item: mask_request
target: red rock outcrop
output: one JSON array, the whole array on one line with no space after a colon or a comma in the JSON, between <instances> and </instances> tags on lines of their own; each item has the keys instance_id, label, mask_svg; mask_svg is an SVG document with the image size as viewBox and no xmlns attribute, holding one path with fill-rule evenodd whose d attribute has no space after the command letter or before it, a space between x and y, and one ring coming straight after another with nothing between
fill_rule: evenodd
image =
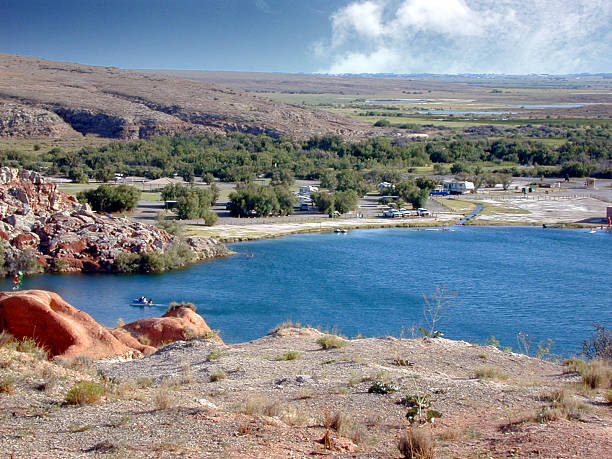
<instances>
[{"instance_id":1,"label":"red rock outcrop","mask_svg":"<svg viewBox=\"0 0 612 459\"><path fill-rule=\"evenodd\" d=\"M162 229L127 219L92 212L87 205L80 204L74 197L59 191L56 184L48 183L39 173L2 167L0 171L0 238L10 242L5 249L5 260L17 260L23 257L23 251L29 250L33 258L47 271L85 271L100 272L113 270L115 258L121 253L133 253L166 252L180 241ZM225 246L209 238L193 238L186 240L197 261L227 254Z\"/></svg>"},{"instance_id":2,"label":"red rock outcrop","mask_svg":"<svg viewBox=\"0 0 612 459\"><path fill-rule=\"evenodd\" d=\"M141 356L141 350L130 347L118 339L86 313L79 310L66 302L56 293L39 290L28 290L16 292L0 292L0 329L9 333L17 338L33 338L47 349L50 357L71 358L83 355L96 359L118 356L132 358Z\"/></svg>"},{"instance_id":3,"label":"red rock outcrop","mask_svg":"<svg viewBox=\"0 0 612 459\"><path fill-rule=\"evenodd\" d=\"M116 337L119 341L130 348L136 349L141 352L146 356L154 353L157 349L155 347L143 344L140 342L127 331L122 328L117 328L109 330L112 335Z\"/></svg>"},{"instance_id":4,"label":"red rock outcrop","mask_svg":"<svg viewBox=\"0 0 612 459\"><path fill-rule=\"evenodd\" d=\"M191 308L186 306L178 306L171 309L160 318L148 318L137 320L126 325L122 328L141 341L154 346L158 346L164 343L188 339L201 335L208 336L222 343L221 338L214 334L204 319Z\"/></svg>"}]
</instances>

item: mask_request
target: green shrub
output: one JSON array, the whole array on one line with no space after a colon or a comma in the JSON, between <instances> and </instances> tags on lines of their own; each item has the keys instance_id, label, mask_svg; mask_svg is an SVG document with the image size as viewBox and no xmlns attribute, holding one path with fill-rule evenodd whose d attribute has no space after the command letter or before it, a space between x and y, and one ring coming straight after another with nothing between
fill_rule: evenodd
<instances>
[{"instance_id":1,"label":"green shrub","mask_svg":"<svg viewBox=\"0 0 612 459\"><path fill-rule=\"evenodd\" d=\"M320 338L316 341L321 347L323 349L341 348L346 346L347 342L344 340L332 335L327 335Z\"/></svg>"},{"instance_id":2,"label":"green shrub","mask_svg":"<svg viewBox=\"0 0 612 459\"><path fill-rule=\"evenodd\" d=\"M221 351L217 349L213 349L208 355L206 359L206 361L215 361L226 355L226 354Z\"/></svg>"},{"instance_id":3,"label":"green shrub","mask_svg":"<svg viewBox=\"0 0 612 459\"><path fill-rule=\"evenodd\" d=\"M379 381L375 381L368 390L368 393L371 393L384 395L395 392L401 390L401 386L391 383L386 383Z\"/></svg>"},{"instance_id":4,"label":"green shrub","mask_svg":"<svg viewBox=\"0 0 612 459\"><path fill-rule=\"evenodd\" d=\"M220 370L219 370L212 372L210 375L210 382L216 382L222 380L227 379L227 375L224 371Z\"/></svg>"},{"instance_id":5,"label":"green shrub","mask_svg":"<svg viewBox=\"0 0 612 459\"><path fill-rule=\"evenodd\" d=\"M300 353L297 351L289 351L285 353L280 355L277 355L275 359L278 361L296 360L301 358Z\"/></svg>"},{"instance_id":6,"label":"green shrub","mask_svg":"<svg viewBox=\"0 0 612 459\"><path fill-rule=\"evenodd\" d=\"M104 394L105 394L106 390L104 386L91 382L79 382L69 390L65 397L65 403L69 405L80 405L93 404L97 403Z\"/></svg>"},{"instance_id":7,"label":"green shrub","mask_svg":"<svg viewBox=\"0 0 612 459\"><path fill-rule=\"evenodd\" d=\"M124 185L113 186L111 185L102 185L96 189L83 191L78 193L77 197L80 202L86 202L90 204L93 210L100 212L118 212L129 211L136 207L141 192L132 186Z\"/></svg>"}]
</instances>

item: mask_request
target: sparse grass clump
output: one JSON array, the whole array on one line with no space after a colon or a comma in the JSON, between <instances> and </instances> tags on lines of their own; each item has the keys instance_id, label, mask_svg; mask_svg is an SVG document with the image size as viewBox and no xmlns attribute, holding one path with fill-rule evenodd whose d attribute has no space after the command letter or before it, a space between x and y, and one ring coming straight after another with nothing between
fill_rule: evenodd
<instances>
[{"instance_id":1,"label":"sparse grass clump","mask_svg":"<svg viewBox=\"0 0 612 459\"><path fill-rule=\"evenodd\" d=\"M213 349L208 355L206 359L206 361L210 362L213 361L217 360L226 355L226 354L221 351L217 349Z\"/></svg>"},{"instance_id":2,"label":"sparse grass clump","mask_svg":"<svg viewBox=\"0 0 612 459\"><path fill-rule=\"evenodd\" d=\"M398 449L405 459L434 459L434 443L432 437L426 430L417 428L410 428L405 435L401 437L398 445Z\"/></svg>"},{"instance_id":3,"label":"sparse grass clump","mask_svg":"<svg viewBox=\"0 0 612 459\"><path fill-rule=\"evenodd\" d=\"M356 443L362 443L367 435L366 429L363 423L357 421L353 414L341 412L335 412L332 416L326 417L326 427L331 428L337 431L339 435L350 439Z\"/></svg>"},{"instance_id":4,"label":"sparse grass clump","mask_svg":"<svg viewBox=\"0 0 612 459\"><path fill-rule=\"evenodd\" d=\"M13 394L15 391L16 382L16 378L12 375L4 375L0 377L0 393L5 394Z\"/></svg>"},{"instance_id":5,"label":"sparse grass clump","mask_svg":"<svg viewBox=\"0 0 612 459\"><path fill-rule=\"evenodd\" d=\"M197 312L197 307L193 304L195 303L181 301L180 303L175 301L171 302L166 312L167 313L171 312L180 308L188 308L194 311L195 312Z\"/></svg>"},{"instance_id":6,"label":"sparse grass clump","mask_svg":"<svg viewBox=\"0 0 612 459\"><path fill-rule=\"evenodd\" d=\"M608 363L601 360L595 360L590 362L587 369L582 375L583 382L592 389L604 388L608 388L612 386L612 366Z\"/></svg>"},{"instance_id":7,"label":"sparse grass clump","mask_svg":"<svg viewBox=\"0 0 612 459\"><path fill-rule=\"evenodd\" d=\"M48 353L44 346L38 344L34 338L25 337L21 339L16 339L8 333L3 332L0 336L0 346L12 350L29 354L38 360L48 360Z\"/></svg>"},{"instance_id":8,"label":"sparse grass clump","mask_svg":"<svg viewBox=\"0 0 612 459\"><path fill-rule=\"evenodd\" d=\"M272 329L268 332L268 334L272 334L276 333L281 330L291 328L302 328L302 324L298 322L294 322L290 320L281 323L277 325Z\"/></svg>"},{"instance_id":9,"label":"sparse grass clump","mask_svg":"<svg viewBox=\"0 0 612 459\"><path fill-rule=\"evenodd\" d=\"M92 382L79 382L69 390L65 397L65 403L69 405L80 405L93 404L97 403L106 392L105 386Z\"/></svg>"},{"instance_id":10,"label":"sparse grass clump","mask_svg":"<svg viewBox=\"0 0 612 459\"><path fill-rule=\"evenodd\" d=\"M599 360L599 359L588 362L584 360L576 358L572 358L564 362L567 367L567 372L572 373L578 373L582 378L583 383L588 389L608 388L612 386L612 367L609 361Z\"/></svg>"},{"instance_id":11,"label":"sparse grass clump","mask_svg":"<svg viewBox=\"0 0 612 459\"><path fill-rule=\"evenodd\" d=\"M347 345L346 341L336 336L331 335L327 335L318 339L317 342L321 347L322 349L326 349L341 348Z\"/></svg>"},{"instance_id":12,"label":"sparse grass clump","mask_svg":"<svg viewBox=\"0 0 612 459\"><path fill-rule=\"evenodd\" d=\"M224 371L220 370L219 370L212 372L210 375L210 382L216 382L222 380L227 379L227 375Z\"/></svg>"},{"instance_id":13,"label":"sparse grass clump","mask_svg":"<svg viewBox=\"0 0 612 459\"><path fill-rule=\"evenodd\" d=\"M263 415L272 417L281 415L284 410L284 406L280 402L266 399L262 397L251 397L246 401L242 411L247 414L252 415Z\"/></svg>"},{"instance_id":14,"label":"sparse grass clump","mask_svg":"<svg viewBox=\"0 0 612 459\"><path fill-rule=\"evenodd\" d=\"M171 389L166 381L164 381L159 388L155 394L154 398L154 402L158 410L166 410L174 407L175 403L175 398L172 393Z\"/></svg>"},{"instance_id":15,"label":"sparse grass clump","mask_svg":"<svg viewBox=\"0 0 612 459\"><path fill-rule=\"evenodd\" d=\"M289 351L283 354L275 356L275 360L279 361L296 360L301 358L300 352L296 351Z\"/></svg>"},{"instance_id":16,"label":"sparse grass clump","mask_svg":"<svg viewBox=\"0 0 612 459\"><path fill-rule=\"evenodd\" d=\"M585 405L576 400L574 396L566 389L562 388L557 390L542 399L549 401L549 403L540 409L536 415L534 420L538 422L544 422L553 421L559 419L566 419L571 420L576 419L580 419L582 414L587 408Z\"/></svg>"},{"instance_id":17,"label":"sparse grass clump","mask_svg":"<svg viewBox=\"0 0 612 459\"><path fill-rule=\"evenodd\" d=\"M509 377L509 375L498 368L494 367L487 366L483 366L476 371L475 376L477 379L484 380L482 379L489 380L507 380Z\"/></svg>"},{"instance_id":18,"label":"sparse grass clump","mask_svg":"<svg viewBox=\"0 0 612 459\"><path fill-rule=\"evenodd\" d=\"M136 383L139 387L144 389L145 388L151 387L153 383L153 379L151 377L147 376L145 377L141 377L136 379Z\"/></svg>"}]
</instances>

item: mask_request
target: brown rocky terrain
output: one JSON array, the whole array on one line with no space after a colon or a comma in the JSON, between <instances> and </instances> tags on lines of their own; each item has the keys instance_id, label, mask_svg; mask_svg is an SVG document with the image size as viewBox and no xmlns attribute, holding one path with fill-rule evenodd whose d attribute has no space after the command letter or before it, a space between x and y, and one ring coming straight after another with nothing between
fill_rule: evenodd
<instances>
[{"instance_id":1,"label":"brown rocky terrain","mask_svg":"<svg viewBox=\"0 0 612 459\"><path fill-rule=\"evenodd\" d=\"M81 204L72 196L58 190L56 185L48 182L38 173L2 167L0 171L0 239L5 241L4 246L5 264L11 265L6 270L36 269L25 262L24 254L29 252L42 268L48 271L112 271L117 255L124 253L139 254L153 252L166 253L180 243L179 239L156 227L124 218L101 214L91 211L87 205ZM229 252L223 245L210 238L189 238L185 241L197 261L225 255Z\"/></svg>"},{"instance_id":2,"label":"brown rocky terrain","mask_svg":"<svg viewBox=\"0 0 612 459\"><path fill-rule=\"evenodd\" d=\"M348 138L363 137L376 131L370 126L326 112L265 100L246 93L205 82L190 81L180 78L161 75L151 75L108 67L96 67L0 53L0 136L27 137L33 136L70 137L76 134L93 134L110 138L133 139L180 132L194 133L235 131L276 136L285 135L301 138L335 132Z\"/></svg>"},{"instance_id":3,"label":"brown rocky terrain","mask_svg":"<svg viewBox=\"0 0 612 459\"><path fill-rule=\"evenodd\" d=\"M433 437L435 458L478 458L535 457L541 458L612 457L612 407L602 390L585 387L574 368L486 346L444 339L399 339L387 337L344 340L337 338L337 347L323 349L319 341L330 336L312 328L280 328L259 340L227 346L208 340L178 341L143 359L130 361L73 359L58 366L42 360L33 352L19 352L9 345L0 345L0 413L0 450L15 458L77 457L246 458L328 457L399 458L398 441L408 431L407 408L398 402L406 395L431 396L432 407L443 415L433 424L413 429ZM95 382L101 390L99 397L73 407L68 392L77 382ZM385 395L369 392L376 381L398 390Z\"/></svg>"}]
</instances>

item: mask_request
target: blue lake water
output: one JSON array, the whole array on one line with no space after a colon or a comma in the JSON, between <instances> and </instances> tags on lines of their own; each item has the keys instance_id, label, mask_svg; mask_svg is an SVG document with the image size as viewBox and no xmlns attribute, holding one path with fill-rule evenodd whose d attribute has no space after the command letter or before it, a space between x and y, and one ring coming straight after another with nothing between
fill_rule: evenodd
<instances>
[{"instance_id":1,"label":"blue lake water","mask_svg":"<svg viewBox=\"0 0 612 459\"><path fill-rule=\"evenodd\" d=\"M612 328L612 284L611 279L612 233L604 231L546 229L530 227L488 228L478 227L455 227L455 231L436 231L399 228L391 229L353 230L346 234L309 234L230 245L239 255L196 265L187 269L158 275L42 275L25 278L24 288L38 288L56 291L72 304L87 312L104 325L114 325L119 317L127 322L144 317L161 315L171 300L194 302L211 327L219 330L226 342L239 342L261 337L278 323L288 320L330 328L335 327L348 336L398 335L423 321L423 294L432 294L438 286L444 285L458 294L443 315L438 328L444 331L446 337L483 343L488 336L495 335L503 344L517 348L517 332L527 333L534 343L549 338L554 340L553 352L564 355L580 352L582 340L590 336L593 321ZM158 306L143 308L130 305L131 300L143 295L152 297ZM11 281L3 279L0 287L8 291Z\"/></svg>"},{"instance_id":2,"label":"blue lake water","mask_svg":"<svg viewBox=\"0 0 612 459\"><path fill-rule=\"evenodd\" d=\"M500 111L469 111L447 110L423 110L418 112L418 114L431 115L448 115L452 114L469 115L498 115L515 114L515 112L511 112L507 111L504 112Z\"/></svg>"}]
</instances>

